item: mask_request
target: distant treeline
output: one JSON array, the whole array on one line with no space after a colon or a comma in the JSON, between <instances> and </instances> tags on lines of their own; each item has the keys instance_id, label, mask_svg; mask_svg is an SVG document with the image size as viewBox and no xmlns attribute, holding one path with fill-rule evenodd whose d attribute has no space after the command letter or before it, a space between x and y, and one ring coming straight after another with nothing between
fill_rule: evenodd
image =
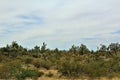
<instances>
[{"instance_id":1,"label":"distant treeline","mask_svg":"<svg viewBox=\"0 0 120 80\"><path fill-rule=\"evenodd\" d=\"M45 43L44 42L42 46L36 46L32 49L28 49L23 47L16 42L14 41L13 40L12 44L0 48L0 79L16 79L20 80L24 79L28 77L33 78L35 79L44 75L44 72L39 72L39 70L37 69L44 68L47 70L51 69L58 70L59 75L58 78L64 77L69 78L79 78L83 76L86 76L91 78L106 77L120 77L119 75L120 73L120 44L118 43L112 43L107 46L103 44L95 51L91 50L88 49L86 45L82 44L79 46L72 45L72 47L68 50L60 50L57 48L50 50L52 49L47 48L47 44ZM32 70L29 66L29 65L33 65L34 67ZM54 75L52 73L48 75L51 77ZM12 71L10 70L13 69Z\"/></svg>"},{"instance_id":2,"label":"distant treeline","mask_svg":"<svg viewBox=\"0 0 120 80\"><path fill-rule=\"evenodd\" d=\"M20 45L15 41L13 41L11 45L6 45L6 47L1 47L0 50L0 54L5 55L11 57L16 57L22 55L31 55L35 57L39 57L43 55L43 54L55 52L59 53L61 52L65 52L70 53L77 54L81 55L91 53L96 53L98 55L104 56L104 55L108 56L112 56L117 55L118 52L120 52L120 44L118 43L111 43L111 44L107 46L103 44L101 44L99 48L95 51L91 50L88 49L86 45L82 44L79 46L72 45L72 47L68 50L60 50L57 48L51 50L45 46L47 46L47 44L43 43L44 44L40 47L41 46L36 46L32 49L28 49L23 47Z\"/></svg>"}]
</instances>

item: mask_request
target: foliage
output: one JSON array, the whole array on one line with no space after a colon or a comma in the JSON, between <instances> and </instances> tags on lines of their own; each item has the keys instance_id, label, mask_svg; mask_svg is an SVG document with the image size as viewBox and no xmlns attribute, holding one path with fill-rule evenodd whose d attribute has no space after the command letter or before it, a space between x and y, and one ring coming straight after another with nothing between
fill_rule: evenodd
<instances>
[{"instance_id":1,"label":"foliage","mask_svg":"<svg viewBox=\"0 0 120 80\"><path fill-rule=\"evenodd\" d=\"M48 77L52 77L54 75L50 72L45 75Z\"/></svg>"},{"instance_id":2,"label":"foliage","mask_svg":"<svg viewBox=\"0 0 120 80\"><path fill-rule=\"evenodd\" d=\"M18 74L19 74L21 70L22 70L21 65L19 61L11 61L13 62L6 63L0 67L0 78L2 79L6 79L13 78Z\"/></svg>"},{"instance_id":3,"label":"foliage","mask_svg":"<svg viewBox=\"0 0 120 80\"><path fill-rule=\"evenodd\" d=\"M25 59L25 64L30 64L33 60L33 59L29 57Z\"/></svg>"},{"instance_id":4,"label":"foliage","mask_svg":"<svg viewBox=\"0 0 120 80\"><path fill-rule=\"evenodd\" d=\"M48 70L51 69L57 69L61 76L68 77L70 78L73 77L88 76L92 78L102 77L107 76L107 77L111 76L114 77L119 75L120 73L120 44L118 43L111 43L111 44L107 46L103 44L95 51L91 50L91 51L88 49L86 45L82 44L80 46L76 46L74 45L68 50L59 50L58 48L52 49L52 50L46 47L48 45L44 43L43 44L41 47L37 46L36 46L32 49L27 50L29 49L24 48L16 42L14 41L13 40L12 44L0 48L0 79L14 79L23 80L28 77L33 78L31 79L36 79L44 74L43 72L39 72L38 69L40 68ZM45 75L51 77L53 76L52 72ZM32 68L28 66L36 66ZM27 70L26 68L27 66Z\"/></svg>"},{"instance_id":5,"label":"foliage","mask_svg":"<svg viewBox=\"0 0 120 80\"><path fill-rule=\"evenodd\" d=\"M40 60L35 60L31 63L37 68L40 68L41 66Z\"/></svg>"},{"instance_id":6,"label":"foliage","mask_svg":"<svg viewBox=\"0 0 120 80\"><path fill-rule=\"evenodd\" d=\"M35 70L23 70L22 73L16 76L18 80L27 78L27 77L31 78L35 78L35 79L42 76L44 73L43 72L39 72Z\"/></svg>"},{"instance_id":7,"label":"foliage","mask_svg":"<svg viewBox=\"0 0 120 80\"><path fill-rule=\"evenodd\" d=\"M60 65L58 69L60 73L61 71L62 75L70 77L74 76L72 77L78 77L81 73L82 75L83 70L83 66L78 62L72 62L66 61L64 62Z\"/></svg>"}]
</instances>

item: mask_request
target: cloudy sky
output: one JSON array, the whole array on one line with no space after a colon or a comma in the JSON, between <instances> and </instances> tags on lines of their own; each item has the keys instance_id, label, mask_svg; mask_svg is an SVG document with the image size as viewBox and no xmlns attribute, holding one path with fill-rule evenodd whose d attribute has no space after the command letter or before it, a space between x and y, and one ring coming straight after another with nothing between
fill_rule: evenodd
<instances>
[{"instance_id":1,"label":"cloudy sky","mask_svg":"<svg viewBox=\"0 0 120 80\"><path fill-rule=\"evenodd\" d=\"M106 44L106 45L112 42L120 42L120 0L0 0L0 46L6 46L4 45L9 44L13 41L16 41L21 45L27 48L32 48L36 45L41 46L43 42L46 42L48 47L51 48L68 49L74 44L76 45L80 45L82 43L88 46L88 48L92 49L96 49L100 44Z\"/></svg>"}]
</instances>

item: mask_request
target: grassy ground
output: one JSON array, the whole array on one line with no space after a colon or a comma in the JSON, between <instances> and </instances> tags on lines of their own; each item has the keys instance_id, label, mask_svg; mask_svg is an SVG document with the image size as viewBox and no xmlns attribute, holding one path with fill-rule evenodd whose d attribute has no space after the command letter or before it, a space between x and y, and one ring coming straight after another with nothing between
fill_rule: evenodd
<instances>
[{"instance_id":1,"label":"grassy ground","mask_svg":"<svg viewBox=\"0 0 120 80\"><path fill-rule=\"evenodd\" d=\"M44 72L44 75L37 80L60 80L58 79L59 75L57 71L58 70L51 70L42 69L38 70ZM45 76L50 73L51 73L54 75L51 77Z\"/></svg>"},{"instance_id":2,"label":"grassy ground","mask_svg":"<svg viewBox=\"0 0 120 80\"><path fill-rule=\"evenodd\" d=\"M43 73L45 74L41 77L37 79L40 80L120 80L120 78L117 77L111 78L102 77L98 79L90 79L89 77L85 77L85 76L78 79L72 78L59 77L60 75L57 70L52 70L40 69L39 71L45 72ZM44 76L49 73L52 73L54 75L51 77Z\"/></svg>"},{"instance_id":3,"label":"grassy ground","mask_svg":"<svg viewBox=\"0 0 120 80\"><path fill-rule=\"evenodd\" d=\"M56 78L50 78L46 77L42 77L37 80L120 80L120 78L116 78L118 77L110 79L108 78L102 77L104 78L96 79L68 79Z\"/></svg>"}]
</instances>

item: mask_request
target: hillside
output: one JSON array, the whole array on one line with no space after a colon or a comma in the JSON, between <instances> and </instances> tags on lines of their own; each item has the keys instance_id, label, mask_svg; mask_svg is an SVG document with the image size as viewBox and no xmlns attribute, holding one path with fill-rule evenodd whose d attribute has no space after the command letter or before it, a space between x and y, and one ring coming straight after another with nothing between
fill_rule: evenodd
<instances>
[{"instance_id":1,"label":"hillside","mask_svg":"<svg viewBox=\"0 0 120 80\"><path fill-rule=\"evenodd\" d=\"M13 80L25 80L29 79L34 80L85 80L83 79L92 80L110 80L108 79L115 80L119 80L120 78L120 44L118 43L111 43L111 44L107 46L105 45L101 45L98 50L94 51L93 50L89 50L86 45L82 44L80 46L76 46L74 45L68 50L59 50L58 48L54 49L50 50L52 49L47 48L47 44L43 43L42 47L36 46L32 49L28 49L24 48L16 42L15 41L10 45L9 45L0 48L0 79L4 79L8 80L12 79Z\"/></svg>"}]
</instances>

